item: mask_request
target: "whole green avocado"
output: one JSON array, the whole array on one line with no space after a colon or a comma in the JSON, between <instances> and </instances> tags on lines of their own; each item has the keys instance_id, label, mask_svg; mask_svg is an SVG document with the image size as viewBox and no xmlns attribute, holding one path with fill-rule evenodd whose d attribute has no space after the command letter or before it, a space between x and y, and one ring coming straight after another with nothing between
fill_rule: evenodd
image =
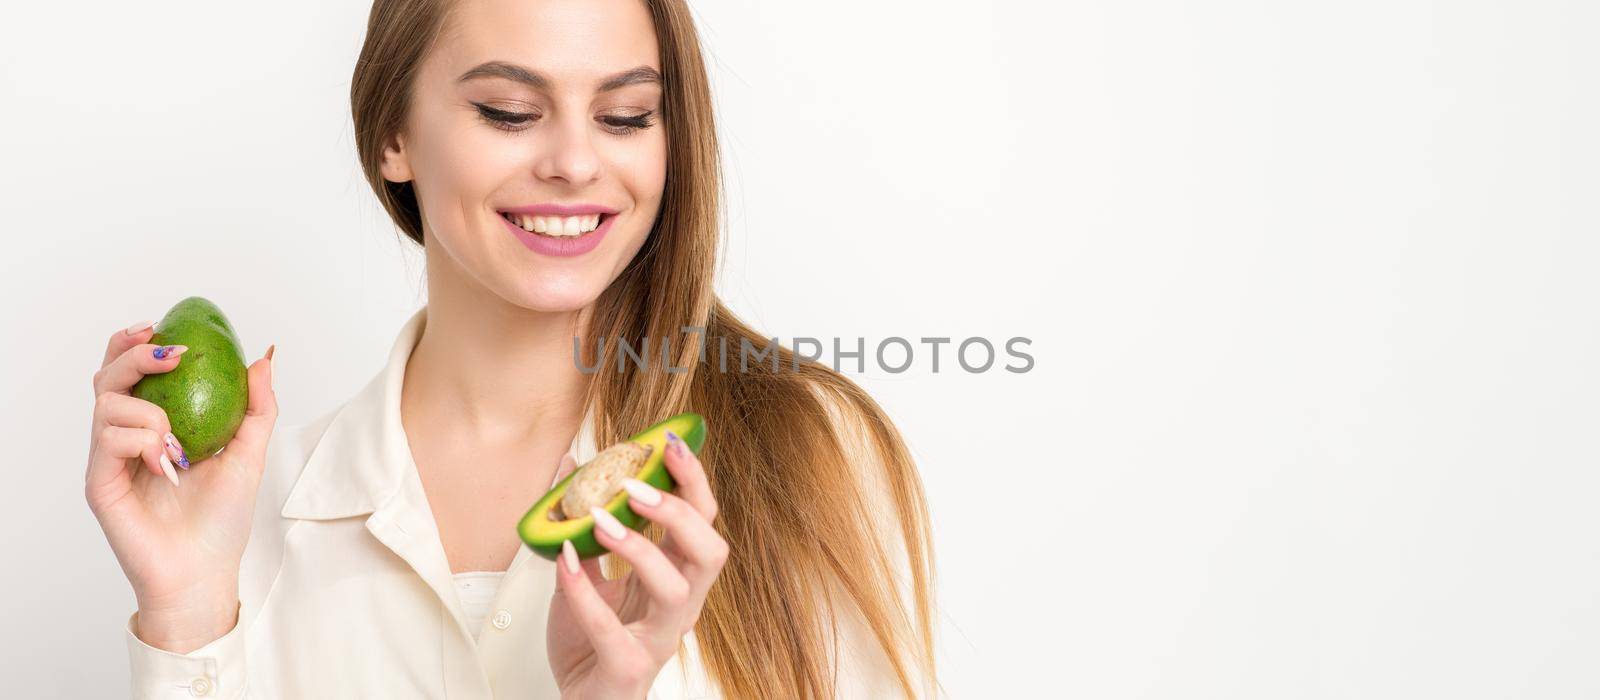
<instances>
[{"instance_id":1,"label":"whole green avocado","mask_svg":"<svg viewBox=\"0 0 1600 700\"><path fill-rule=\"evenodd\" d=\"M231 439L243 420L248 402L247 370L239 338L219 307L204 297L193 296L177 302L157 324L157 330L150 342L159 345L185 345L188 349L180 356L178 366L169 372L147 375L132 387L132 395L161 407L167 414L173 433L182 445L191 463L208 458L222 449Z\"/></svg>"}]
</instances>

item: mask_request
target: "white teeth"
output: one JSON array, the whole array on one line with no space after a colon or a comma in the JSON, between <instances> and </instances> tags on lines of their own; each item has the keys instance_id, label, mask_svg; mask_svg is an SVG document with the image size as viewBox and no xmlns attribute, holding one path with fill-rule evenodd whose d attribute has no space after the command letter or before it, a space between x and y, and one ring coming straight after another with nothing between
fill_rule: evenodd
<instances>
[{"instance_id":1,"label":"white teeth","mask_svg":"<svg viewBox=\"0 0 1600 700\"><path fill-rule=\"evenodd\" d=\"M526 231L559 237L575 237L594 230L598 227L601 215L596 214L568 217L551 217L516 215L511 215L513 221Z\"/></svg>"}]
</instances>

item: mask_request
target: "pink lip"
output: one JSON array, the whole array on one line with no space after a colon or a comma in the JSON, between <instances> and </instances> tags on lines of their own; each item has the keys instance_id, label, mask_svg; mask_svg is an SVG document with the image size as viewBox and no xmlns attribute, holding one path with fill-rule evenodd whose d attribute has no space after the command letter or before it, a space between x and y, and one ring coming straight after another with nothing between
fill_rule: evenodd
<instances>
[{"instance_id":1,"label":"pink lip","mask_svg":"<svg viewBox=\"0 0 1600 700\"><path fill-rule=\"evenodd\" d=\"M585 203L573 204L546 203L533 205L501 209L500 212L532 216L576 216L592 214L601 214L612 215L618 213L616 209L596 204Z\"/></svg>"},{"instance_id":2,"label":"pink lip","mask_svg":"<svg viewBox=\"0 0 1600 700\"><path fill-rule=\"evenodd\" d=\"M576 237L553 237L526 231L503 217L498 216L502 223L521 243L534 252L550 256L569 257L581 255L590 251L598 246L616 218L610 211L596 210L565 215L581 215L587 213L605 213L596 229ZM548 212L542 215L556 215ZM541 205L547 207L552 205Z\"/></svg>"}]
</instances>

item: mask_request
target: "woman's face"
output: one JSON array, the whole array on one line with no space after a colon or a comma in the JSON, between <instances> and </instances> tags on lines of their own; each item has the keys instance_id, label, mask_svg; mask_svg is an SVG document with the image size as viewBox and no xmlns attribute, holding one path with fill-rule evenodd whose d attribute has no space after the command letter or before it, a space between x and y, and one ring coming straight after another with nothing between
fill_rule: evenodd
<instances>
[{"instance_id":1,"label":"woman's face","mask_svg":"<svg viewBox=\"0 0 1600 700\"><path fill-rule=\"evenodd\" d=\"M394 136L385 152L382 173L390 181L412 181L420 203L430 267L442 264L458 268L455 278L474 281L517 306L540 311L570 311L588 306L621 273L646 241L660 204L666 174L666 139L660 113L662 93L657 40L648 10L640 0L460 0L438 41L420 67L403 132Z\"/></svg>"}]
</instances>

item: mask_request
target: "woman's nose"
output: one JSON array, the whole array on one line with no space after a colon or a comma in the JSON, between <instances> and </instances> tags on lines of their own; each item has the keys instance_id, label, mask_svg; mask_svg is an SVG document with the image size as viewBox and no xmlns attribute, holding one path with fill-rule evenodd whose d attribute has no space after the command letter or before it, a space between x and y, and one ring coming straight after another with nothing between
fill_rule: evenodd
<instances>
[{"instance_id":1,"label":"woman's nose","mask_svg":"<svg viewBox=\"0 0 1600 700\"><path fill-rule=\"evenodd\" d=\"M599 154L594 149L587 123L573 123L581 120L568 120L557 129L549 130L536 166L536 176L546 180L564 180L571 184L580 185L589 183L596 179L601 169Z\"/></svg>"}]
</instances>

